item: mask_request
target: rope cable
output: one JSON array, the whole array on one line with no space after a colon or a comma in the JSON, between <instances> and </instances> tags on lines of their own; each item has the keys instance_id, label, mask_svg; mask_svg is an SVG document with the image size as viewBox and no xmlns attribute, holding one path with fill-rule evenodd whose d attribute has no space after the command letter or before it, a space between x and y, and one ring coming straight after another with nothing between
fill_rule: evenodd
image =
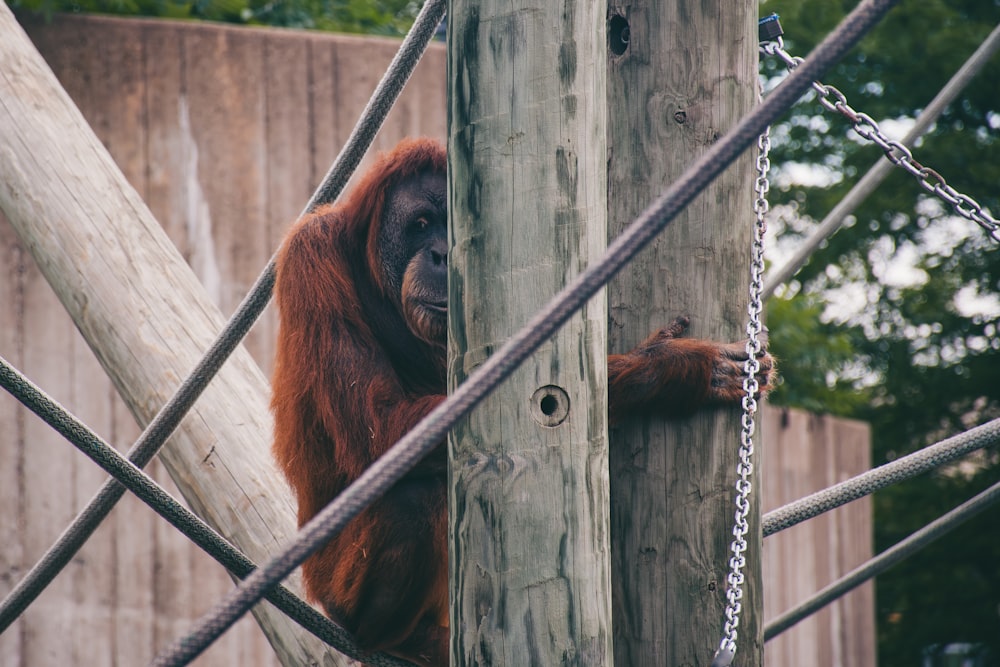
<instances>
[{"instance_id":1,"label":"rope cable","mask_svg":"<svg viewBox=\"0 0 1000 667\"><path fill-rule=\"evenodd\" d=\"M176 428L227 359L244 338L269 302L275 281L275 261L273 255L248 293L205 354L171 398L148 425L127 453L127 457L140 468L145 467ZM422 9L348 139L331 168L303 211L307 213L319 204L335 200L368 149L374 137L433 36L444 15L446 0L428 0ZM10 625L37 597L69 562L124 494L125 488L115 480L109 480L37 563L0 604L0 632Z\"/></svg>"},{"instance_id":2,"label":"rope cable","mask_svg":"<svg viewBox=\"0 0 1000 667\"><path fill-rule=\"evenodd\" d=\"M797 101L816 77L846 53L898 0L864 0L763 103L754 109L703 154L614 241L600 259L573 280L446 399L310 521L305 524L295 540L265 566L257 570L197 623L192 633L169 646L153 662L162 667L188 664L261 598L263 592L283 579L373 500L379 497L442 440L450 429L564 323L719 174L749 146L765 128Z\"/></svg>"},{"instance_id":3,"label":"rope cable","mask_svg":"<svg viewBox=\"0 0 1000 667\"><path fill-rule=\"evenodd\" d=\"M765 641L774 637L841 596L954 529L1000 499L1000 481L986 490L930 523L817 593L813 597L775 619L765 627Z\"/></svg>"},{"instance_id":4,"label":"rope cable","mask_svg":"<svg viewBox=\"0 0 1000 667\"><path fill-rule=\"evenodd\" d=\"M1000 417L891 462L865 472L821 491L810 495L767 513L763 518L763 536L768 536L888 486L933 469L957 459L971 452L1000 443Z\"/></svg>"},{"instance_id":5,"label":"rope cable","mask_svg":"<svg viewBox=\"0 0 1000 667\"><path fill-rule=\"evenodd\" d=\"M116 479L126 488L234 575L243 579L257 566L239 550L201 519L177 501L155 481L19 372L0 355L0 386ZM391 666L410 665L410 663L385 655L364 656L347 631L335 624L283 586L278 586L269 592L267 599L305 629L351 658L363 659L372 664Z\"/></svg>"}]
</instances>

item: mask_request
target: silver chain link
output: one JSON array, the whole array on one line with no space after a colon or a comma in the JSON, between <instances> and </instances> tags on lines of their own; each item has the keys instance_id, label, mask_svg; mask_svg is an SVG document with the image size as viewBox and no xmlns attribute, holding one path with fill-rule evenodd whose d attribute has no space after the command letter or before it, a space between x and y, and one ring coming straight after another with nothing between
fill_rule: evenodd
<instances>
[{"instance_id":1,"label":"silver chain link","mask_svg":"<svg viewBox=\"0 0 1000 667\"><path fill-rule=\"evenodd\" d=\"M1000 223L974 199L957 191L935 170L924 166L914 158L911 151L902 143L889 139L882 131L877 122L868 115L851 107L843 93L833 86L814 81L812 86L819 96L819 102L826 109L841 114L853 125L853 129L862 137L878 145L884 152L888 160L912 175L923 189L950 204L956 213L980 226L995 241L1000 242ZM804 58L792 56L784 49L782 37L761 46L763 53L779 58L792 71L802 62Z\"/></svg>"},{"instance_id":2,"label":"silver chain link","mask_svg":"<svg viewBox=\"0 0 1000 667\"><path fill-rule=\"evenodd\" d=\"M743 572L746 562L748 523L752 485L755 418L759 388L757 376L760 370L759 355L762 349L763 274L764 270L763 239L766 229L765 216L769 209L768 201L770 160L768 156L770 148L769 127L758 138L757 178L755 184L756 198L753 205L756 221L754 226L751 261L750 299L748 307L747 342L746 348L748 357L744 365L742 429L738 454L735 519L727 582L724 635L712 663L712 667L728 667L732 662L736 649L745 578Z\"/></svg>"},{"instance_id":3,"label":"silver chain link","mask_svg":"<svg viewBox=\"0 0 1000 667\"><path fill-rule=\"evenodd\" d=\"M723 637L711 663L712 667L729 667L735 657L745 578L743 572L746 562L748 523L752 485L755 421L759 383L757 378L760 368L758 356L762 349L763 273L764 269L763 238L766 231L765 215L768 211L770 128L766 128L758 139L757 178L755 184L756 198L753 205L756 221L754 228L751 262L750 301L748 306L747 347L748 358L744 366L744 392L735 504L736 508L727 581L725 620ZM850 107L844 94L836 88L816 81L812 85L823 107L847 117L859 135L879 146L891 162L913 175L925 190L949 203L958 214L982 227L994 241L1000 241L1000 224L972 198L957 191L936 171L919 163L906 146L887 137L873 118ZM804 60L786 53L780 35L776 40L762 44L761 49L765 54L779 57L791 71Z\"/></svg>"}]
</instances>

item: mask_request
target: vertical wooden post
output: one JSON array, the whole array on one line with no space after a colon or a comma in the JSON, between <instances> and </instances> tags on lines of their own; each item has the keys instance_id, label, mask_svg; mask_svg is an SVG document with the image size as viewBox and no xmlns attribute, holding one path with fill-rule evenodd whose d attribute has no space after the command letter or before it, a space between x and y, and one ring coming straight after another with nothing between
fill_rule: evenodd
<instances>
[{"instance_id":1,"label":"vertical wooden post","mask_svg":"<svg viewBox=\"0 0 1000 667\"><path fill-rule=\"evenodd\" d=\"M731 530L739 422L738 409L705 411L679 423L652 419L620 425L611 432L611 466L614 626L615 659L618 665L708 665L721 637ZM756 99L756 3L659 2L652 0L610 0L608 17L609 229L615 235L719 136L750 110ZM626 352L652 330L683 314L691 316L691 336L738 341L744 337L752 214L752 162L749 153L714 182L665 233L609 286L610 351ZM739 664L761 664L759 522L751 530L747 591L740 628Z\"/></svg>"},{"instance_id":2,"label":"vertical wooden post","mask_svg":"<svg viewBox=\"0 0 1000 667\"><path fill-rule=\"evenodd\" d=\"M453 1L449 10L450 345L449 386L454 388L606 245L605 7L578 0ZM454 665L609 665L611 661L606 420L606 308L603 296L593 301L450 435L451 477L452 660Z\"/></svg>"}]
</instances>

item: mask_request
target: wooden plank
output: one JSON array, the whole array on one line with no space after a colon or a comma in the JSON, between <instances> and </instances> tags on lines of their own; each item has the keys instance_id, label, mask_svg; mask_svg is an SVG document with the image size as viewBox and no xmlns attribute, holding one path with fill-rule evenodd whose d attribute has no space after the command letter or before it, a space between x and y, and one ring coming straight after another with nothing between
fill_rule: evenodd
<instances>
[{"instance_id":1,"label":"wooden plank","mask_svg":"<svg viewBox=\"0 0 1000 667\"><path fill-rule=\"evenodd\" d=\"M0 597L5 597L26 573L28 565L24 547L28 526L24 507L25 409L4 392L0 392L0 469L0 507L5 508L0 514ZM30 259L23 250L6 218L0 212L0 356L18 368L23 367L23 353L26 342L24 329L25 297L25 279ZM12 667L21 667L24 663L23 647L26 622L22 617L0 634L0 653Z\"/></svg>"},{"instance_id":2,"label":"wooden plank","mask_svg":"<svg viewBox=\"0 0 1000 667\"><path fill-rule=\"evenodd\" d=\"M308 99L312 155L311 192L320 183L359 119L367 102L399 47L399 40L371 37L362 38L348 35L309 34L303 37L309 48L305 68L308 73ZM390 149L405 137L424 136L445 140L447 120L445 100L446 72L446 53L444 44L436 43L430 45L375 140L373 147L362 161L359 174L377 152Z\"/></svg>"},{"instance_id":3,"label":"wooden plank","mask_svg":"<svg viewBox=\"0 0 1000 667\"><path fill-rule=\"evenodd\" d=\"M24 483L22 487L24 516L31 519L25 527L23 548L26 566L34 564L74 516L73 474L80 455L49 427L31 413L24 415L24 442L26 447L23 462ZM59 308L57 298L36 268L28 267L24 282L24 299L35 306L25 311L24 327L31 337L31 345L24 348L21 371L60 403L68 403L70 398L70 375L65 352L71 345L72 328ZM79 560L75 560L36 600L22 615L24 622L23 660L26 665L45 664L75 664L73 642L53 642L51 638L65 635L74 617L73 596L73 577L79 569Z\"/></svg>"},{"instance_id":4,"label":"wooden plank","mask_svg":"<svg viewBox=\"0 0 1000 667\"><path fill-rule=\"evenodd\" d=\"M55 538L73 514L75 502L74 496L77 467L85 465L70 451L72 447L26 410L18 409L18 419L24 430L18 434L22 444L31 443L22 452L23 458L15 468L23 478L11 488L20 492L20 498L12 506L21 508L23 565L12 585L23 576ZM22 307L28 302L32 306L22 311L18 329L29 328L32 342L25 347L26 356L18 358L15 363L47 391L66 405L72 405L73 389L70 385L73 375L71 345L72 330L56 299L29 258L25 256L27 264L21 268ZM55 648L46 647L45 635L53 633L70 634L77 607L75 580L72 573L66 573L51 585L22 616L12 630L22 642L21 664L32 664L40 660L50 660L75 662L78 654L74 642L68 641ZM80 560L76 559L67 569L78 570ZM43 335L37 335L36 329L44 330Z\"/></svg>"},{"instance_id":5,"label":"wooden plank","mask_svg":"<svg viewBox=\"0 0 1000 667\"><path fill-rule=\"evenodd\" d=\"M203 195L205 206L188 231L199 240L189 239L189 243L210 244L204 251L205 259L219 277L216 305L225 313L231 313L243 298L263 267L259 258L272 251L267 234L266 215L265 107L262 81L264 69L262 35L259 31L219 30L207 27L183 31L184 66L182 99L186 100L191 140L196 150L188 177L196 180L191 189ZM258 354L261 343L257 334L252 331L243 344L253 354ZM201 155L213 155L211 160Z\"/></svg>"},{"instance_id":6,"label":"wooden plank","mask_svg":"<svg viewBox=\"0 0 1000 667\"><path fill-rule=\"evenodd\" d=\"M449 214L451 238L449 256L449 386L452 390L602 250L606 241L604 8L585 2L538 2L453 2L449 8L450 49L449 54ZM594 299L450 434L452 665L611 665L606 423L606 312L603 299Z\"/></svg>"},{"instance_id":7,"label":"wooden plank","mask_svg":"<svg viewBox=\"0 0 1000 667\"><path fill-rule=\"evenodd\" d=\"M876 657L874 581L869 581L843 597L840 603L840 633L834 640L841 645L842 658L841 664L874 664ZM873 509L871 496L867 496L844 507L837 513L839 561L837 578L863 564L874 555L873 532ZM860 422L844 420L831 420L833 428L833 444L838 454L837 483L871 468L870 426Z\"/></svg>"},{"instance_id":8,"label":"wooden plank","mask_svg":"<svg viewBox=\"0 0 1000 667\"><path fill-rule=\"evenodd\" d=\"M768 409L763 412L766 437L762 444L765 451L761 477L762 505L766 512L867 470L870 464L870 431L861 422L807 414L800 411ZM872 555L870 499L863 498L765 539L763 557L765 601L765 618L769 620L795 606L832 581L866 561ZM768 667L789 667L806 664L822 667L875 664L874 600L872 584L866 584L768 642L766 649Z\"/></svg>"},{"instance_id":9,"label":"wooden plank","mask_svg":"<svg viewBox=\"0 0 1000 667\"><path fill-rule=\"evenodd\" d=\"M780 535L765 539L765 549L779 548L780 556L776 561L770 553L765 554L764 570L774 572L774 590L785 591L772 614L777 615L801 601L820 576L815 569L815 548L825 535L819 523L811 521L797 525ZM816 488L817 484L811 477L811 471L821 469L824 457L822 449L812 446L814 433L809 417L791 411L787 416L789 421L787 428L771 429L767 445L779 455L782 476L781 495L774 500L775 506L765 495L763 507L770 509L803 496ZM813 616L797 626L799 631L769 642L766 649L769 662L785 652L785 662L777 661L779 665L807 664L820 653L816 645L818 632L817 619ZM766 495L773 490L766 466L760 482ZM772 612L767 611L765 617L770 619ZM765 596L766 605L770 602L771 597Z\"/></svg>"},{"instance_id":10,"label":"wooden plank","mask_svg":"<svg viewBox=\"0 0 1000 667\"><path fill-rule=\"evenodd\" d=\"M170 22L142 22L134 28L140 31L147 55L144 62L144 75L147 80L145 149L146 173L144 199L171 240L213 298L218 298L221 280L214 269L211 236L201 238L193 230L204 231L208 226L201 223L207 206L197 178L198 148L191 135L190 109L185 95L183 79L186 57L184 38L186 26Z\"/></svg>"},{"instance_id":11,"label":"wooden plank","mask_svg":"<svg viewBox=\"0 0 1000 667\"><path fill-rule=\"evenodd\" d=\"M276 250L291 223L303 209L316 186L312 183L312 136L308 130L312 123L309 101L309 68L304 66L308 61L309 43L297 33L274 31L263 38L263 61L264 137L267 160L265 168L266 190L266 208L264 220L265 246L261 254ZM264 343L257 348L255 358L269 377L273 366L273 341L277 334L276 308L269 307L254 327Z\"/></svg>"},{"instance_id":12,"label":"wooden plank","mask_svg":"<svg viewBox=\"0 0 1000 667\"><path fill-rule=\"evenodd\" d=\"M345 143L392 57L395 51L392 41L383 39L368 40L358 36L348 36L344 35L335 40L336 75L334 81L333 97L329 102L335 105L336 112L335 125L337 131L334 137L338 150ZM391 148L394 144L383 143L377 140L373 146L374 152Z\"/></svg>"},{"instance_id":13,"label":"wooden plank","mask_svg":"<svg viewBox=\"0 0 1000 667\"><path fill-rule=\"evenodd\" d=\"M391 147L404 138L410 136L429 136L444 140L447 130L447 108L445 102L447 98L446 49L444 44L435 43L430 45L413 73L410 80L389 115L379 137L379 146ZM396 45L392 42L391 46L395 49Z\"/></svg>"},{"instance_id":14,"label":"wooden plank","mask_svg":"<svg viewBox=\"0 0 1000 667\"><path fill-rule=\"evenodd\" d=\"M701 665L709 662L722 637L740 426L738 409L705 410L684 421L636 420L614 427L611 438L612 540L616 662L631 665ZM609 217L611 238L617 235L723 133L751 109L755 101L757 70L755 6L746 2L717 5L695 1L611 0L609 7ZM719 177L658 238L608 285L610 352L626 353L653 331L686 314L692 320L689 336L729 341L744 338L752 222L751 157L748 152ZM747 564L737 663L760 665L762 638L758 532L748 536ZM756 525L757 499L751 501L751 524Z\"/></svg>"},{"instance_id":15,"label":"wooden plank","mask_svg":"<svg viewBox=\"0 0 1000 667\"><path fill-rule=\"evenodd\" d=\"M90 463L68 443L25 409L22 415L24 426L24 450L21 506L26 520L24 574L51 545L77 512L76 481L78 473ZM51 396L69 409L77 410L73 385L75 361L72 324L32 260L26 256L24 280L24 300L32 306L25 309L22 324L26 335L30 335L31 343L25 346L20 370ZM80 591L76 582L87 556L82 549L67 568L21 616L24 664L77 664L83 649L74 641L51 642L51 636L72 636L78 616ZM46 36L50 44L64 44L71 48L60 48L56 66L64 69L75 60L74 39L57 25ZM73 80L79 86L83 86L83 76Z\"/></svg>"},{"instance_id":16,"label":"wooden plank","mask_svg":"<svg viewBox=\"0 0 1000 667\"><path fill-rule=\"evenodd\" d=\"M269 649L266 639L251 615L247 615L208 648L199 658L199 666L204 667L214 666L221 667L236 664L247 667L274 666L281 664L273 652ZM219 600L232 591L234 584L223 573L222 568L205 554L193 548L190 553L190 570L193 578L202 584L197 587L189 586L191 601L187 611L191 615L184 625L190 626L200 615L208 612ZM204 576L212 573L220 576Z\"/></svg>"},{"instance_id":17,"label":"wooden plank","mask_svg":"<svg viewBox=\"0 0 1000 667\"><path fill-rule=\"evenodd\" d=\"M184 603L182 612L164 616L153 605L154 591L164 589L186 601L194 583L189 566L192 546L137 500L126 496L109 521L126 538L119 541L111 535L113 553L94 558L86 556L98 546L109 542L105 525L80 553L89 566L75 578L78 596L97 590L93 583L112 576L116 598L105 609L114 611L114 627L111 632L97 632L92 620L97 614L81 609L72 625L77 664L110 664L108 659L85 658L78 653L101 644L101 640L113 640L115 659L125 665L149 661L156 647L153 631L154 619L173 618L172 632L159 635L161 645L181 632L191 620L191 606ZM146 59L143 50L142 26L126 21L108 21L92 17L62 19L41 31L40 45L56 55L49 62L90 123L101 132L102 140L130 182L143 193L146 173L145 136ZM119 429L128 434L127 439L117 441L129 446L138 434L133 417L119 407L116 411ZM158 569L160 576L154 583L154 526L165 537L157 554L164 558ZM91 464L80 465L80 474L105 476ZM89 369L95 379L110 388L110 384L98 368ZM147 33L172 32L168 24L155 27L145 26ZM78 503L88 501L94 487L85 494L78 494ZM160 58L150 58L148 62L163 63ZM145 540L140 536L144 528L148 532ZM77 409L78 401L69 406Z\"/></svg>"},{"instance_id":18,"label":"wooden plank","mask_svg":"<svg viewBox=\"0 0 1000 667\"><path fill-rule=\"evenodd\" d=\"M52 65L92 127L99 128L105 145L132 184L142 189L145 161L141 151L144 135L143 100L146 85L142 70L143 49L130 25L120 22L103 25L92 19L83 26L62 20L55 22L48 36L58 40L63 57ZM112 664L118 639L111 626L115 616L117 573L115 565L117 526L113 520L107 520L81 550L72 568L75 612L70 634L75 664ZM105 438L112 430L112 402L118 400L113 387L79 333L74 331L67 361L70 365L73 396L68 406L80 419ZM75 469L74 512L80 512L108 477L90 460L80 460ZM113 90L115 103L108 104L108 90ZM63 312L65 326L72 327L72 320Z\"/></svg>"},{"instance_id":19,"label":"wooden plank","mask_svg":"<svg viewBox=\"0 0 1000 667\"><path fill-rule=\"evenodd\" d=\"M205 575L216 574L211 570L203 574L194 570L191 560L192 552L185 542L177 539L176 532L168 525L155 519L144 507L144 521L151 525L156 547L153 553L154 573L152 595L153 641L153 653L187 631L193 618L199 611L194 605L195 587L191 583L197 581L197 587L211 587L214 577ZM167 488L173 487L172 482Z\"/></svg>"},{"instance_id":20,"label":"wooden plank","mask_svg":"<svg viewBox=\"0 0 1000 667\"><path fill-rule=\"evenodd\" d=\"M144 198L148 199L158 163L150 161L149 148L153 126L151 112L159 110L155 97L164 87L167 77L151 79L149 69L161 56L155 51L151 51L148 39L149 24L135 24L125 21L109 24L95 18L90 30L100 36L110 33L105 41L109 50L107 76L91 83L104 89L100 92L104 100L126 97L128 105L111 105L114 110L128 109L127 113L119 113L111 128L121 128L108 143L110 151L126 177ZM157 544L154 529L165 522L154 517L148 508L129 493L114 510L110 519L117 530L113 566L116 593L114 603L114 651L117 664L149 662L158 647L154 630L157 618L154 604ZM119 397L112 407L113 443L124 453L138 437L140 428ZM141 81L134 90L122 91L118 78L111 73L116 65L130 73L123 79ZM158 462L154 460L147 470L161 481L168 477ZM120 62L123 49L132 52L127 64Z\"/></svg>"},{"instance_id":21,"label":"wooden plank","mask_svg":"<svg viewBox=\"0 0 1000 667\"><path fill-rule=\"evenodd\" d=\"M380 38L361 38L347 35L329 36L330 56L335 67L329 89L325 84L317 87L315 109L320 110L324 103L332 105L334 130L331 137L338 149L331 154L336 155L347 140L370 98L399 47L399 40ZM444 140L445 130L444 95L434 98L432 90L443 91L442 84L423 60L417 67L407 87L401 95L348 186L348 190L378 152L391 149L403 138L410 136L430 136ZM439 69L444 57L441 45L432 45L427 53L437 53ZM424 108L431 110L427 116L436 120L433 126L422 126L418 119L425 119ZM332 158L328 163L317 165L318 177L323 177L332 162ZM434 87L419 84L422 79L437 82ZM331 95L326 102L321 96ZM413 112L418 106L422 111Z\"/></svg>"},{"instance_id":22,"label":"wooden plank","mask_svg":"<svg viewBox=\"0 0 1000 667\"><path fill-rule=\"evenodd\" d=\"M805 478L810 479L812 489L819 489L828 487L836 477L836 453L831 447L829 422L812 417L810 421L813 432L810 440L818 453L818 464L805 471ZM826 513L812 520L816 525L818 539L811 547L815 563L816 581L834 581L836 570L836 522L833 513ZM836 653L833 643L833 628L838 619L837 608L838 601L815 614L813 620L815 631L814 640L817 652L834 660L839 657Z\"/></svg>"},{"instance_id":23,"label":"wooden plank","mask_svg":"<svg viewBox=\"0 0 1000 667\"><path fill-rule=\"evenodd\" d=\"M115 576L114 624L113 635L116 664L147 664L160 644L155 643L154 625L159 621L154 602L157 573L155 556L163 549L155 540L155 527L164 523L159 519L154 519L145 504L129 494L117 506L109 519L113 523L116 533L114 559L108 565ZM140 433L132 416L121 403L116 402L113 413L114 439L120 449L126 449ZM153 461L148 471L160 481L169 479L158 462Z\"/></svg>"},{"instance_id":24,"label":"wooden plank","mask_svg":"<svg viewBox=\"0 0 1000 667\"><path fill-rule=\"evenodd\" d=\"M303 66L307 73L308 110L310 122L310 169L309 180L311 192L316 189L332 164L347 136L340 127L340 115L336 92L340 70L338 58L337 40L330 39L328 35L310 33L303 37L307 47L306 61Z\"/></svg>"}]
</instances>

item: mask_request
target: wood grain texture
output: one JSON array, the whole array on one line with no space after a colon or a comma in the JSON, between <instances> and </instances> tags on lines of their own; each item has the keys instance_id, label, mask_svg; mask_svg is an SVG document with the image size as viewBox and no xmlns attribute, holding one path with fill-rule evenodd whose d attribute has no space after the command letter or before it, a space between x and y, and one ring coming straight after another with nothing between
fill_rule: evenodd
<instances>
[{"instance_id":1,"label":"wood grain texture","mask_svg":"<svg viewBox=\"0 0 1000 667\"><path fill-rule=\"evenodd\" d=\"M864 423L795 411L773 409L764 411L764 429L768 436L764 443L761 482L762 508L766 512L847 479L871 468L870 428ZM764 617L766 622L794 607L830 583L867 561L873 554L871 497L865 497L764 539L763 547ZM873 582L868 582L766 643L765 651L769 667L860 665L875 665L876 656Z\"/></svg>"},{"instance_id":2,"label":"wood grain texture","mask_svg":"<svg viewBox=\"0 0 1000 667\"><path fill-rule=\"evenodd\" d=\"M705 411L679 423L652 419L622 425L611 433L612 541L616 663L631 665L708 665L721 638L731 531L739 423L737 409ZM756 4L747 0L722 5L691 0L672 3L611 0L608 13L629 25L628 45L620 55L610 54L608 70L609 159L609 234L615 236L701 154L751 108L756 98ZM690 336L720 340L743 339L748 295L752 178L750 157L745 155L700 195L647 249L608 286L610 352L625 353L652 331L685 314L691 318ZM739 632L739 664L760 665L761 647L758 533L750 536L747 589Z\"/></svg>"},{"instance_id":3,"label":"wood grain texture","mask_svg":"<svg viewBox=\"0 0 1000 667\"><path fill-rule=\"evenodd\" d=\"M454 388L604 248L605 242L604 9L586 2L542 2L453 2L449 11L449 213L451 238L449 256L449 387ZM607 494L605 312L603 298L595 299L454 430L450 436L451 472L452 662L458 665L611 665ZM541 403L535 392L548 385L562 388L568 398L568 417L556 426L545 426L544 413L558 406Z\"/></svg>"},{"instance_id":4,"label":"wood grain texture","mask_svg":"<svg viewBox=\"0 0 1000 667\"><path fill-rule=\"evenodd\" d=\"M0 505L4 510L0 515L0 594L5 595L27 572L26 565L28 556L25 543L30 529L26 519L24 503L26 482L24 464L27 446L25 439L26 412L15 400L0 394L0 474ZM30 258L20 245L13 231L0 214L0 356L20 369L24 365L25 331L25 284ZM24 662L24 634L29 622L22 616L4 632L0 634L0 656L19 667Z\"/></svg>"},{"instance_id":5,"label":"wood grain texture","mask_svg":"<svg viewBox=\"0 0 1000 667\"><path fill-rule=\"evenodd\" d=\"M141 561L122 562L118 557L121 546L143 544L140 538L143 527L152 535L149 510L129 497L88 541L70 568L74 589L67 642L78 664L113 664L131 651L133 642L152 639L153 616L149 608L144 616L124 615L118 601L128 604L146 599L153 569L152 563ZM50 33L46 46L55 42L61 46L54 54L50 67L93 75L68 78L64 87L80 106L95 109L87 121L106 135L105 146L116 154L119 167L141 193L144 182L144 161L142 151L145 126L142 100L146 88L142 70L142 45L126 24L117 24L102 32L61 30ZM74 331L71 347L50 357L52 363L68 367L74 389L68 404L73 405L75 414L110 442L127 445L131 441L116 441L118 419L134 428L135 420L115 408L113 387L80 334ZM80 460L75 451L57 438L56 445L63 450L62 457L73 459L76 482L72 500L74 514L84 507L108 476L88 460ZM114 105L108 105L100 88L92 85L93 78L106 81L119 91ZM118 539L117 523L124 520L136 533L136 539ZM71 327L69 318L55 310L60 321ZM31 268L41 284L45 281L35 268ZM80 66L81 54L86 54L86 68Z\"/></svg>"}]
</instances>

